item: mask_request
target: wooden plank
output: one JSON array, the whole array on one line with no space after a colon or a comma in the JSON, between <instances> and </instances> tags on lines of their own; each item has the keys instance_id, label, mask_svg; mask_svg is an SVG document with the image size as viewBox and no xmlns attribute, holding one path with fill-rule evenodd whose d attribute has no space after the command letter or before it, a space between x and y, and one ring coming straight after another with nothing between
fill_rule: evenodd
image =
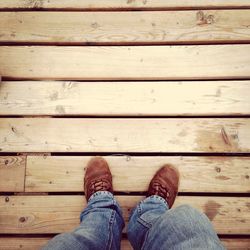
<instances>
[{"instance_id":1,"label":"wooden plank","mask_svg":"<svg viewBox=\"0 0 250 250\"><path fill-rule=\"evenodd\" d=\"M40 233L46 234L51 233L57 233L69 231L76 227L79 223L79 215L81 211L86 204L84 197L80 196L69 195L67 196L9 196L9 201L6 202L6 196L1 196L0 203L0 233L6 234L29 233L31 234ZM189 204L200 210L205 212L212 222L218 234L250 234L249 224L250 222L249 211L249 198L225 197L181 196L176 199L175 207L182 204ZM130 210L144 197L138 196L117 196L118 201L121 205L123 209L123 214L126 222L128 221Z\"/></svg>"},{"instance_id":2,"label":"wooden plank","mask_svg":"<svg viewBox=\"0 0 250 250\"><path fill-rule=\"evenodd\" d=\"M6 250L18 250L22 249L29 250L38 250L48 242L51 238L52 237L34 237L28 238L27 236L25 237L0 237L0 248Z\"/></svg>"},{"instance_id":3,"label":"wooden plank","mask_svg":"<svg viewBox=\"0 0 250 250\"><path fill-rule=\"evenodd\" d=\"M181 176L179 192L218 192L231 193L250 192L250 182L249 178L250 172L250 157L157 157L141 157L119 156L105 157L110 166L113 177L114 190L125 192L143 192L147 191L150 180L158 169L165 164L172 164L179 169ZM91 157L85 156L50 156L46 157L38 156L28 156L27 160L25 190L27 192L64 192L83 191L83 185L84 169ZM143 175L140 174L143 168Z\"/></svg>"},{"instance_id":4,"label":"wooden plank","mask_svg":"<svg viewBox=\"0 0 250 250\"><path fill-rule=\"evenodd\" d=\"M70 9L81 10L98 10L102 9L106 10L115 9L123 10L131 9L136 10L159 9L179 9L216 8L239 8L250 7L250 4L248 0L216 0L212 1L206 0L201 1L199 0L188 0L190 1L182 0L175 1L169 0L118 0L120 1L114 0L53 0L48 1L46 0L0 0L0 9L27 9L25 10L34 9L61 9L66 10Z\"/></svg>"},{"instance_id":5,"label":"wooden plank","mask_svg":"<svg viewBox=\"0 0 250 250\"><path fill-rule=\"evenodd\" d=\"M116 44L147 44L186 43L231 42L250 41L250 29L247 27L250 22L250 10L216 10L200 11L181 11L153 12L88 12L84 13L80 12L2 12L0 18L0 42L12 42L58 44Z\"/></svg>"},{"instance_id":6,"label":"wooden plank","mask_svg":"<svg viewBox=\"0 0 250 250\"><path fill-rule=\"evenodd\" d=\"M226 248L226 249L231 250L250 250L250 239L246 239L242 238L238 239L237 238L235 239L223 239L222 241L223 243Z\"/></svg>"},{"instance_id":7,"label":"wooden plank","mask_svg":"<svg viewBox=\"0 0 250 250\"><path fill-rule=\"evenodd\" d=\"M38 250L46 244L52 237L32 237L28 238L27 236L25 237L14 237L16 236L10 237L2 237L1 235L0 239L0 243L1 249L6 250L16 250L20 249L31 250ZM132 247L127 239L122 239L121 244L121 249L124 250L132 250Z\"/></svg>"},{"instance_id":8,"label":"wooden plank","mask_svg":"<svg viewBox=\"0 0 250 250\"><path fill-rule=\"evenodd\" d=\"M38 250L46 244L52 237L29 237L31 238L25 237L18 237L12 236L14 237L0 237L0 243L1 249L8 250L16 250L20 249L31 250ZM133 249L128 240L126 239L122 239L121 242L121 249L124 250L131 250ZM235 243L235 241L231 242L234 243ZM244 244L239 244L242 245Z\"/></svg>"},{"instance_id":9,"label":"wooden plank","mask_svg":"<svg viewBox=\"0 0 250 250\"><path fill-rule=\"evenodd\" d=\"M60 118L0 118L0 141L2 141L0 151L5 152L121 152L222 152L250 152L250 119L244 118L220 118L196 119L192 118L184 119L167 118L147 119L126 119L120 118L114 119L104 118L100 119L86 118L72 118L68 119Z\"/></svg>"},{"instance_id":10,"label":"wooden plank","mask_svg":"<svg viewBox=\"0 0 250 250\"><path fill-rule=\"evenodd\" d=\"M5 250L16 250L20 249L31 250L37 250L39 249L47 243L51 238L52 237L34 237L30 238L26 237L0 237L0 243L1 247ZM250 244L250 240L246 238L237 238L225 239L221 239L222 242L228 250L249 250ZM124 250L132 250L132 247L127 239L122 239L121 244L121 249Z\"/></svg>"},{"instance_id":11,"label":"wooden plank","mask_svg":"<svg viewBox=\"0 0 250 250\"><path fill-rule=\"evenodd\" d=\"M75 46L71 47L53 46L0 46L0 73L1 77L33 79L70 79L99 80L120 79L135 80L146 79L151 80L160 79L164 80L199 79L229 79L250 78L250 44L243 44L241 45L216 45L204 46L200 45L180 46L113 46L105 47L99 46L81 47Z\"/></svg>"},{"instance_id":12,"label":"wooden plank","mask_svg":"<svg viewBox=\"0 0 250 250\"><path fill-rule=\"evenodd\" d=\"M26 157L22 156L0 156L0 174L1 178L0 183L0 192L20 192L24 191L25 171Z\"/></svg>"},{"instance_id":13,"label":"wooden plank","mask_svg":"<svg viewBox=\"0 0 250 250\"><path fill-rule=\"evenodd\" d=\"M250 81L204 81L182 82L86 82L33 81L13 82L5 81L1 83L0 100L0 115L97 115L106 116L104 115L135 116L153 116L190 115L195 116L246 115L250 115L250 102L249 98L250 88Z\"/></svg>"}]
</instances>

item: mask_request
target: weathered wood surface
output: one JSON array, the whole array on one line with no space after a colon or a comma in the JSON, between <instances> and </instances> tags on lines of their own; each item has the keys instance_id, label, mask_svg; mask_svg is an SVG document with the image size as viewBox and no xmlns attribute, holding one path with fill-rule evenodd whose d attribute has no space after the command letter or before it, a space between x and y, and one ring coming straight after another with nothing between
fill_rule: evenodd
<instances>
[{"instance_id":1,"label":"weathered wood surface","mask_svg":"<svg viewBox=\"0 0 250 250\"><path fill-rule=\"evenodd\" d=\"M37 250L39 249L47 243L51 238L52 237L34 237L30 238L26 237L1 237L0 240L0 245L2 249L7 250L16 250L20 249L31 250ZM221 238L221 240L225 247L229 250L249 250L250 244L250 240L245 238L232 238L226 239ZM132 250L132 247L127 239L122 239L121 244L121 249L124 250Z\"/></svg>"},{"instance_id":2,"label":"weathered wood surface","mask_svg":"<svg viewBox=\"0 0 250 250\"><path fill-rule=\"evenodd\" d=\"M66 10L70 9L83 10L97 10L101 9L108 10L117 9L121 10L134 9L144 10L151 9L181 9L204 8L202 9L211 8L239 8L250 7L250 4L248 0L201 0L188 0L190 1L182 0L175 1L169 0L118 0L120 1L114 0L54 0L49 1L45 0L0 0L0 9L52 9L61 9Z\"/></svg>"},{"instance_id":3,"label":"weathered wood surface","mask_svg":"<svg viewBox=\"0 0 250 250\"><path fill-rule=\"evenodd\" d=\"M18 233L28 233L32 234L39 233L57 233L69 231L76 227L79 223L79 215L86 203L83 196L67 195L69 196L9 196L6 202L6 196L1 196L0 203L0 233L9 233L13 234ZM175 207L182 204L189 204L201 211L205 212L212 222L218 234L249 234L250 230L249 225L250 221L249 212L249 198L225 197L183 196L179 196L175 203ZM144 197L138 196L118 196L117 198L123 209L123 214L126 222L128 221L130 210Z\"/></svg>"},{"instance_id":4,"label":"weathered wood surface","mask_svg":"<svg viewBox=\"0 0 250 250\"><path fill-rule=\"evenodd\" d=\"M33 81L11 82L5 81L1 83L0 100L0 115L95 115L144 116L193 115L213 116L228 115L250 115L250 101L249 97L250 89L250 81L204 81L182 82L83 82Z\"/></svg>"},{"instance_id":5,"label":"weathered wood surface","mask_svg":"<svg viewBox=\"0 0 250 250\"><path fill-rule=\"evenodd\" d=\"M208 118L198 119L192 118L182 119L174 118L134 119L110 118L71 118L67 119L61 118L21 118L17 119L13 118L0 118L0 141L2 141L0 151L5 152L223 152L250 152L250 119L246 118L223 118L219 119L213 118Z\"/></svg>"},{"instance_id":6,"label":"weathered wood surface","mask_svg":"<svg viewBox=\"0 0 250 250\"><path fill-rule=\"evenodd\" d=\"M250 78L250 44L243 44L241 45L215 45L205 46L201 45L179 46L120 46L98 47L94 46L86 47L73 46L75 47L47 46L0 46L0 73L1 77L33 79L67 79L101 80L118 79L137 80L141 79L160 80L202 79L229 79Z\"/></svg>"},{"instance_id":7,"label":"weathered wood surface","mask_svg":"<svg viewBox=\"0 0 250 250\"><path fill-rule=\"evenodd\" d=\"M110 166L113 178L114 191L131 192L146 192L150 181L157 170L162 166L166 164L171 164L178 167L181 177L179 192L218 192L231 193L250 192L250 157L169 157L141 157L119 156L110 156L105 158ZM25 190L27 192L62 192L83 191L83 179L86 166L91 157L83 156L28 156L27 160Z\"/></svg>"},{"instance_id":8,"label":"weathered wood surface","mask_svg":"<svg viewBox=\"0 0 250 250\"><path fill-rule=\"evenodd\" d=\"M176 43L219 42L231 42L250 41L250 31L249 27L250 19L250 10L214 10L200 11L187 11L147 12L97 12L84 12L36 12L3 12L0 16L0 42L18 42L29 43L29 42L57 44L63 43L72 44L135 44L139 43L148 44Z\"/></svg>"},{"instance_id":9,"label":"weathered wood surface","mask_svg":"<svg viewBox=\"0 0 250 250\"><path fill-rule=\"evenodd\" d=\"M0 156L0 192L23 192L24 190L25 173L25 169L26 157L22 156Z\"/></svg>"}]
</instances>

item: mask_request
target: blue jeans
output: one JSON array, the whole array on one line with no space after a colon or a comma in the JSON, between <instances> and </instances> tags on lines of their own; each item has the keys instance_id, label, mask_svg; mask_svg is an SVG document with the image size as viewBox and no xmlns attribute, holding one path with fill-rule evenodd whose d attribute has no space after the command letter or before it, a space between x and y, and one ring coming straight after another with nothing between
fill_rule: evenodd
<instances>
[{"instance_id":1,"label":"blue jeans","mask_svg":"<svg viewBox=\"0 0 250 250\"><path fill-rule=\"evenodd\" d=\"M142 249L158 250L163 249L225 249L222 245L210 222L206 216L195 209L187 205L183 205L173 209L169 209L168 205L162 197L154 195L147 198L140 202L132 212L128 226L128 239L135 250ZM114 249L120 249L120 245L122 233L124 226L124 221L122 215L121 208L111 193L105 191L101 191L92 195L89 200L88 205L81 214L80 219L80 226L70 233L61 234L53 238L43 249L58 250L76 250Z\"/></svg>"}]
</instances>

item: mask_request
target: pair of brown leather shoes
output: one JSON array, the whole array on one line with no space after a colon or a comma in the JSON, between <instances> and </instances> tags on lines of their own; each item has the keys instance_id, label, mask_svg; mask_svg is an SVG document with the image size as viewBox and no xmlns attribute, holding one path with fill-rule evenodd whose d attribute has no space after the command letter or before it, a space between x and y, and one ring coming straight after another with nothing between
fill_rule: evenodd
<instances>
[{"instance_id":1,"label":"pair of brown leather shoes","mask_svg":"<svg viewBox=\"0 0 250 250\"><path fill-rule=\"evenodd\" d=\"M113 193L112 176L107 162L103 158L99 157L93 157L89 162L87 166L84 180L84 184L85 196L88 202L91 195L98 191L108 191ZM167 201L169 208L171 208L174 202L178 192L179 180L179 174L176 168L170 165L165 165L160 169L158 170L152 179L149 185L148 192L147 196L155 195L159 195Z\"/></svg>"}]
</instances>

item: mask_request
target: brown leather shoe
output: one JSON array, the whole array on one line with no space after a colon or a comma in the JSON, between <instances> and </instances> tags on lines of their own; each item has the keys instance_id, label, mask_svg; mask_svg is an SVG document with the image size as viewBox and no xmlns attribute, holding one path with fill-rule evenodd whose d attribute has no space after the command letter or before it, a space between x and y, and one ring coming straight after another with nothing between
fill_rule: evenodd
<instances>
[{"instance_id":1,"label":"brown leather shoe","mask_svg":"<svg viewBox=\"0 0 250 250\"><path fill-rule=\"evenodd\" d=\"M152 179L149 186L148 191L148 196L154 195L158 195L165 199L167 201L169 208L171 208L174 202L178 192L179 180L179 173L177 169L171 165L166 165L156 172L156 173Z\"/></svg>"},{"instance_id":2,"label":"brown leather shoe","mask_svg":"<svg viewBox=\"0 0 250 250\"><path fill-rule=\"evenodd\" d=\"M108 191L112 193L113 193L112 178L112 176L107 162L101 157L93 157L88 163L85 174L84 181L84 186L85 196L87 200L88 201L91 195L98 191Z\"/></svg>"}]
</instances>

